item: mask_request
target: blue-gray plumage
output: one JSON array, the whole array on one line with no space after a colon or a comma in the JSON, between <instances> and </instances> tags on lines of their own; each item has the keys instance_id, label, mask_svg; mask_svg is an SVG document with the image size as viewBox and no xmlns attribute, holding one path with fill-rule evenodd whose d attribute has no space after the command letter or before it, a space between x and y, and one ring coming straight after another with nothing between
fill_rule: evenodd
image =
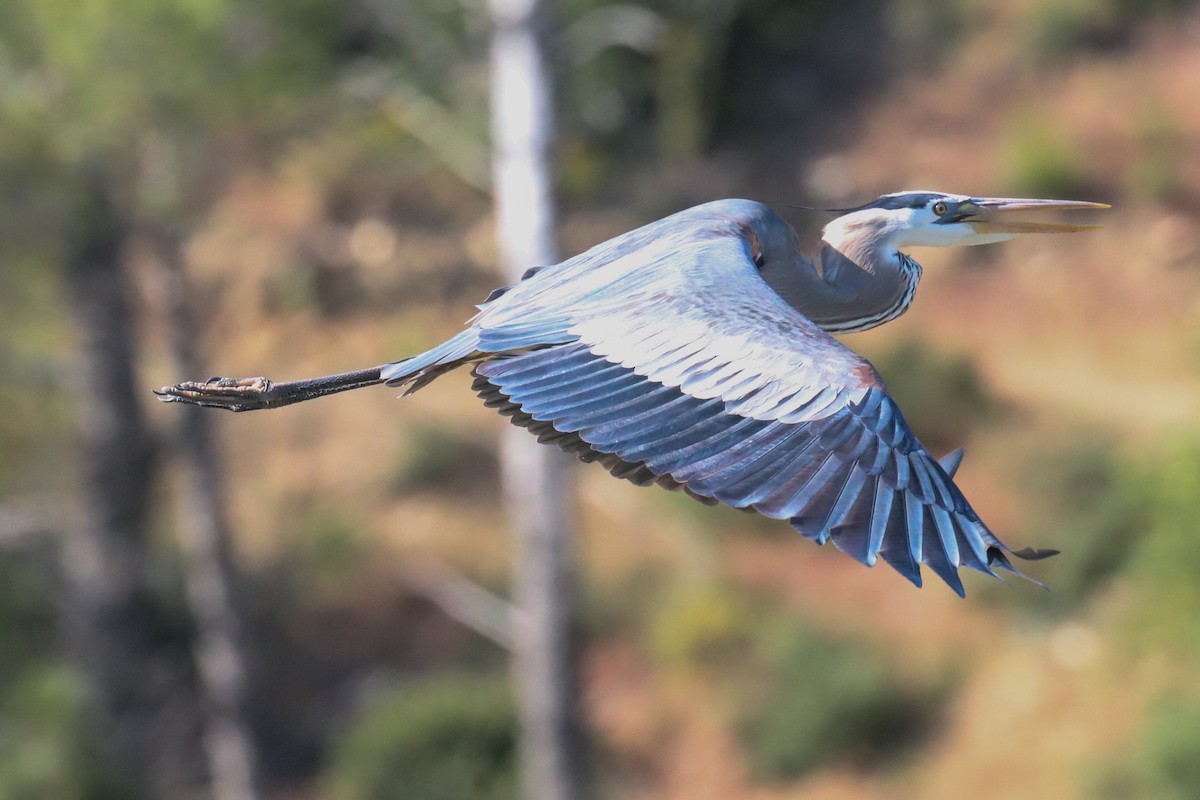
<instances>
[{"instance_id":1,"label":"blue-gray plumage","mask_svg":"<svg viewBox=\"0 0 1200 800\"><path fill-rule=\"evenodd\" d=\"M881 557L918 586L924 563L961 595L960 565L993 575L996 568L1013 570L1005 554L1011 551L983 524L952 480L959 454L943 467L915 438L873 367L827 333L864 330L900 316L911 302L922 270L899 246L996 242L1021 232L1080 230L1081 226L990 222L999 210L1083 207L1095 204L981 199L925 192L895 194L846 213L827 227L816 262L804 258L792 228L760 202L726 200L700 205L612 239L558 265L532 271L521 283L493 293L464 332L428 352L383 368L388 385L421 386L451 368L473 364L476 390L488 404L540 437L637 484L682 489L703 502L720 502L784 520L818 544L828 541L868 566Z\"/></svg>"},{"instance_id":2,"label":"blue-gray plumage","mask_svg":"<svg viewBox=\"0 0 1200 800\"><path fill-rule=\"evenodd\" d=\"M843 212L826 227L814 259L804 257L792 227L757 201L725 200L699 205L610 240L560 264L530 269L519 283L491 293L465 331L423 354L377 368L277 386L264 378L179 384L160 391L162 399L239 410L269 408L383 381L415 391L449 370L470 364L482 399L531 433L636 484L680 489L704 503L720 502L787 521L806 538L834 545L870 567L880 557L919 587L924 563L962 596L961 565L995 576L996 568L1015 572L1006 554L1036 559L1051 551L1011 551L984 525L953 481L961 450L938 462L915 438L873 366L829 334L865 330L894 319L910 306L922 268L899 248L985 244L1028 233L1081 231L1093 226L1009 221L1008 212L1105 207L1098 203L972 197L931 192L900 192Z\"/></svg>"}]
</instances>

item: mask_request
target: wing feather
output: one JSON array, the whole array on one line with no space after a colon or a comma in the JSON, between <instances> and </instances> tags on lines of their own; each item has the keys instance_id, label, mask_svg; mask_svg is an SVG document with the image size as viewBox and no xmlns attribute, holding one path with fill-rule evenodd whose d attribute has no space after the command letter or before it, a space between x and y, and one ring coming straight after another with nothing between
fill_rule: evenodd
<instances>
[{"instance_id":1,"label":"wing feather","mask_svg":"<svg viewBox=\"0 0 1200 800\"><path fill-rule=\"evenodd\" d=\"M443 347L385 370L387 379L413 383L462 363L474 363L477 389L485 401L539 437L605 466L615 475L642 485L657 484L789 521L801 534L820 543L828 541L870 567L880 557L919 587L924 563L961 595L960 565L993 575L993 567L1010 569L1004 545L980 521L947 472L915 439L872 366L805 318L765 283L755 267L751 223L762 207L741 200L697 208L614 239L575 258L539 271L485 302L468 331Z\"/></svg>"},{"instance_id":2,"label":"wing feather","mask_svg":"<svg viewBox=\"0 0 1200 800\"><path fill-rule=\"evenodd\" d=\"M827 538L824 523L835 499L840 492L842 486L856 466L852 463L844 462L833 452L828 452L822 459L820 468L812 474L799 491L778 510L789 517L789 522L806 537L823 544Z\"/></svg>"},{"instance_id":3,"label":"wing feather","mask_svg":"<svg viewBox=\"0 0 1200 800\"><path fill-rule=\"evenodd\" d=\"M870 519L868 548L863 561L869 566L874 566L887 532L887 524L890 519L891 512L897 492L893 489L889 488L883 480L878 479L875 489L875 495ZM893 538L902 538L898 533L894 533Z\"/></svg>"}]
</instances>

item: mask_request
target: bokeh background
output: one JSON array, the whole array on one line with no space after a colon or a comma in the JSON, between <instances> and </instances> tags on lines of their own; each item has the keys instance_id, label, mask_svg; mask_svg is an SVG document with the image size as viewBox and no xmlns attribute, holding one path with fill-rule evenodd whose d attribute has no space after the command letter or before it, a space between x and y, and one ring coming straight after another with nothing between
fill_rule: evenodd
<instances>
[{"instance_id":1,"label":"bokeh background","mask_svg":"<svg viewBox=\"0 0 1200 800\"><path fill-rule=\"evenodd\" d=\"M549 4L558 129L553 158L564 254L697 202L738 195L766 201L810 236L826 218L783 204L846 205L905 188L1112 202L1100 233L915 254L927 270L914 307L896 323L845 340L875 361L920 437L936 452L967 446L958 480L981 514L1010 545L1061 548L1062 555L1028 568L1053 591L968 576L965 602L932 579L924 590L796 537L787 526L616 481L595 466L577 469L581 610L577 621L594 798L1200 798L1200 4L1178 0L841 0L713 0L657 3L557 0ZM488 186L487 17L480 0L5 0L0 22L0 798L208 797L196 662L204 634L183 577L189 568L178 408L155 403L149 389L210 373L296 378L370 366L421 350L447 337L499 283ZM497 446L505 421L481 408L457 373L402 401L376 388L265 414L212 414L220 463L248 673L248 728L268 798L515 798L514 715L505 647L448 612L457 586L510 593L510 539L500 509ZM95 669L111 640L139 642L116 675ZM113 681L125 703L101 709L96 681ZM97 528L128 533L114 555ZM95 602L126 581L120 603ZM146 769L119 757L141 747Z\"/></svg>"}]
</instances>

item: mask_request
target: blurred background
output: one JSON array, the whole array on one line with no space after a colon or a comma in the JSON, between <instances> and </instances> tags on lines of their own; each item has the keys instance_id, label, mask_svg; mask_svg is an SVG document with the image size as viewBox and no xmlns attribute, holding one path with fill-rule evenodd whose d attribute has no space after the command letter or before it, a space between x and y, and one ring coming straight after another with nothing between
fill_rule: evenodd
<instances>
[{"instance_id":1,"label":"blurred background","mask_svg":"<svg viewBox=\"0 0 1200 800\"><path fill-rule=\"evenodd\" d=\"M399 402L387 389L366 390L266 414L186 413L154 402L150 388L211 374L297 378L371 366L425 349L453 333L501 278L489 192L487 13L480 0L6 0L0 21L0 798L212 797L214 763L256 762L262 796L282 800L516 798L515 718L504 633L484 623L511 592L511 540L500 510L498 442L506 423L475 400L464 372ZM900 188L1112 202L1100 233L916 254L926 273L914 307L896 323L845 339L879 367L918 435L936 453L967 446L958 483L1005 542L1064 551L1028 569L1053 591L969 575L965 602L934 580L924 589L803 540L785 525L615 481L598 467L578 468L579 653L589 795L596 798L1200 798L1200 123L1200 4L1181 0L805 0L714 0L654 3L556 0L546 7L558 129L552 154L564 255L697 202L742 195L772 204L807 236L828 218L783 204L851 205Z\"/></svg>"}]
</instances>

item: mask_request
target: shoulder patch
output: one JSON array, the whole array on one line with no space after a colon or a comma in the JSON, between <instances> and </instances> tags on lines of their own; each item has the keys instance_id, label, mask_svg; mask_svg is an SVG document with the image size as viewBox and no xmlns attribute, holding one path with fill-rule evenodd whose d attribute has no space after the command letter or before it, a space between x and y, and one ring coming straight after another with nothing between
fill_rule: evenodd
<instances>
[{"instance_id":1,"label":"shoulder patch","mask_svg":"<svg viewBox=\"0 0 1200 800\"><path fill-rule=\"evenodd\" d=\"M858 381L858 385L863 388L878 388L886 391L886 387L880 375L870 363L865 362L856 368L851 372Z\"/></svg>"}]
</instances>

